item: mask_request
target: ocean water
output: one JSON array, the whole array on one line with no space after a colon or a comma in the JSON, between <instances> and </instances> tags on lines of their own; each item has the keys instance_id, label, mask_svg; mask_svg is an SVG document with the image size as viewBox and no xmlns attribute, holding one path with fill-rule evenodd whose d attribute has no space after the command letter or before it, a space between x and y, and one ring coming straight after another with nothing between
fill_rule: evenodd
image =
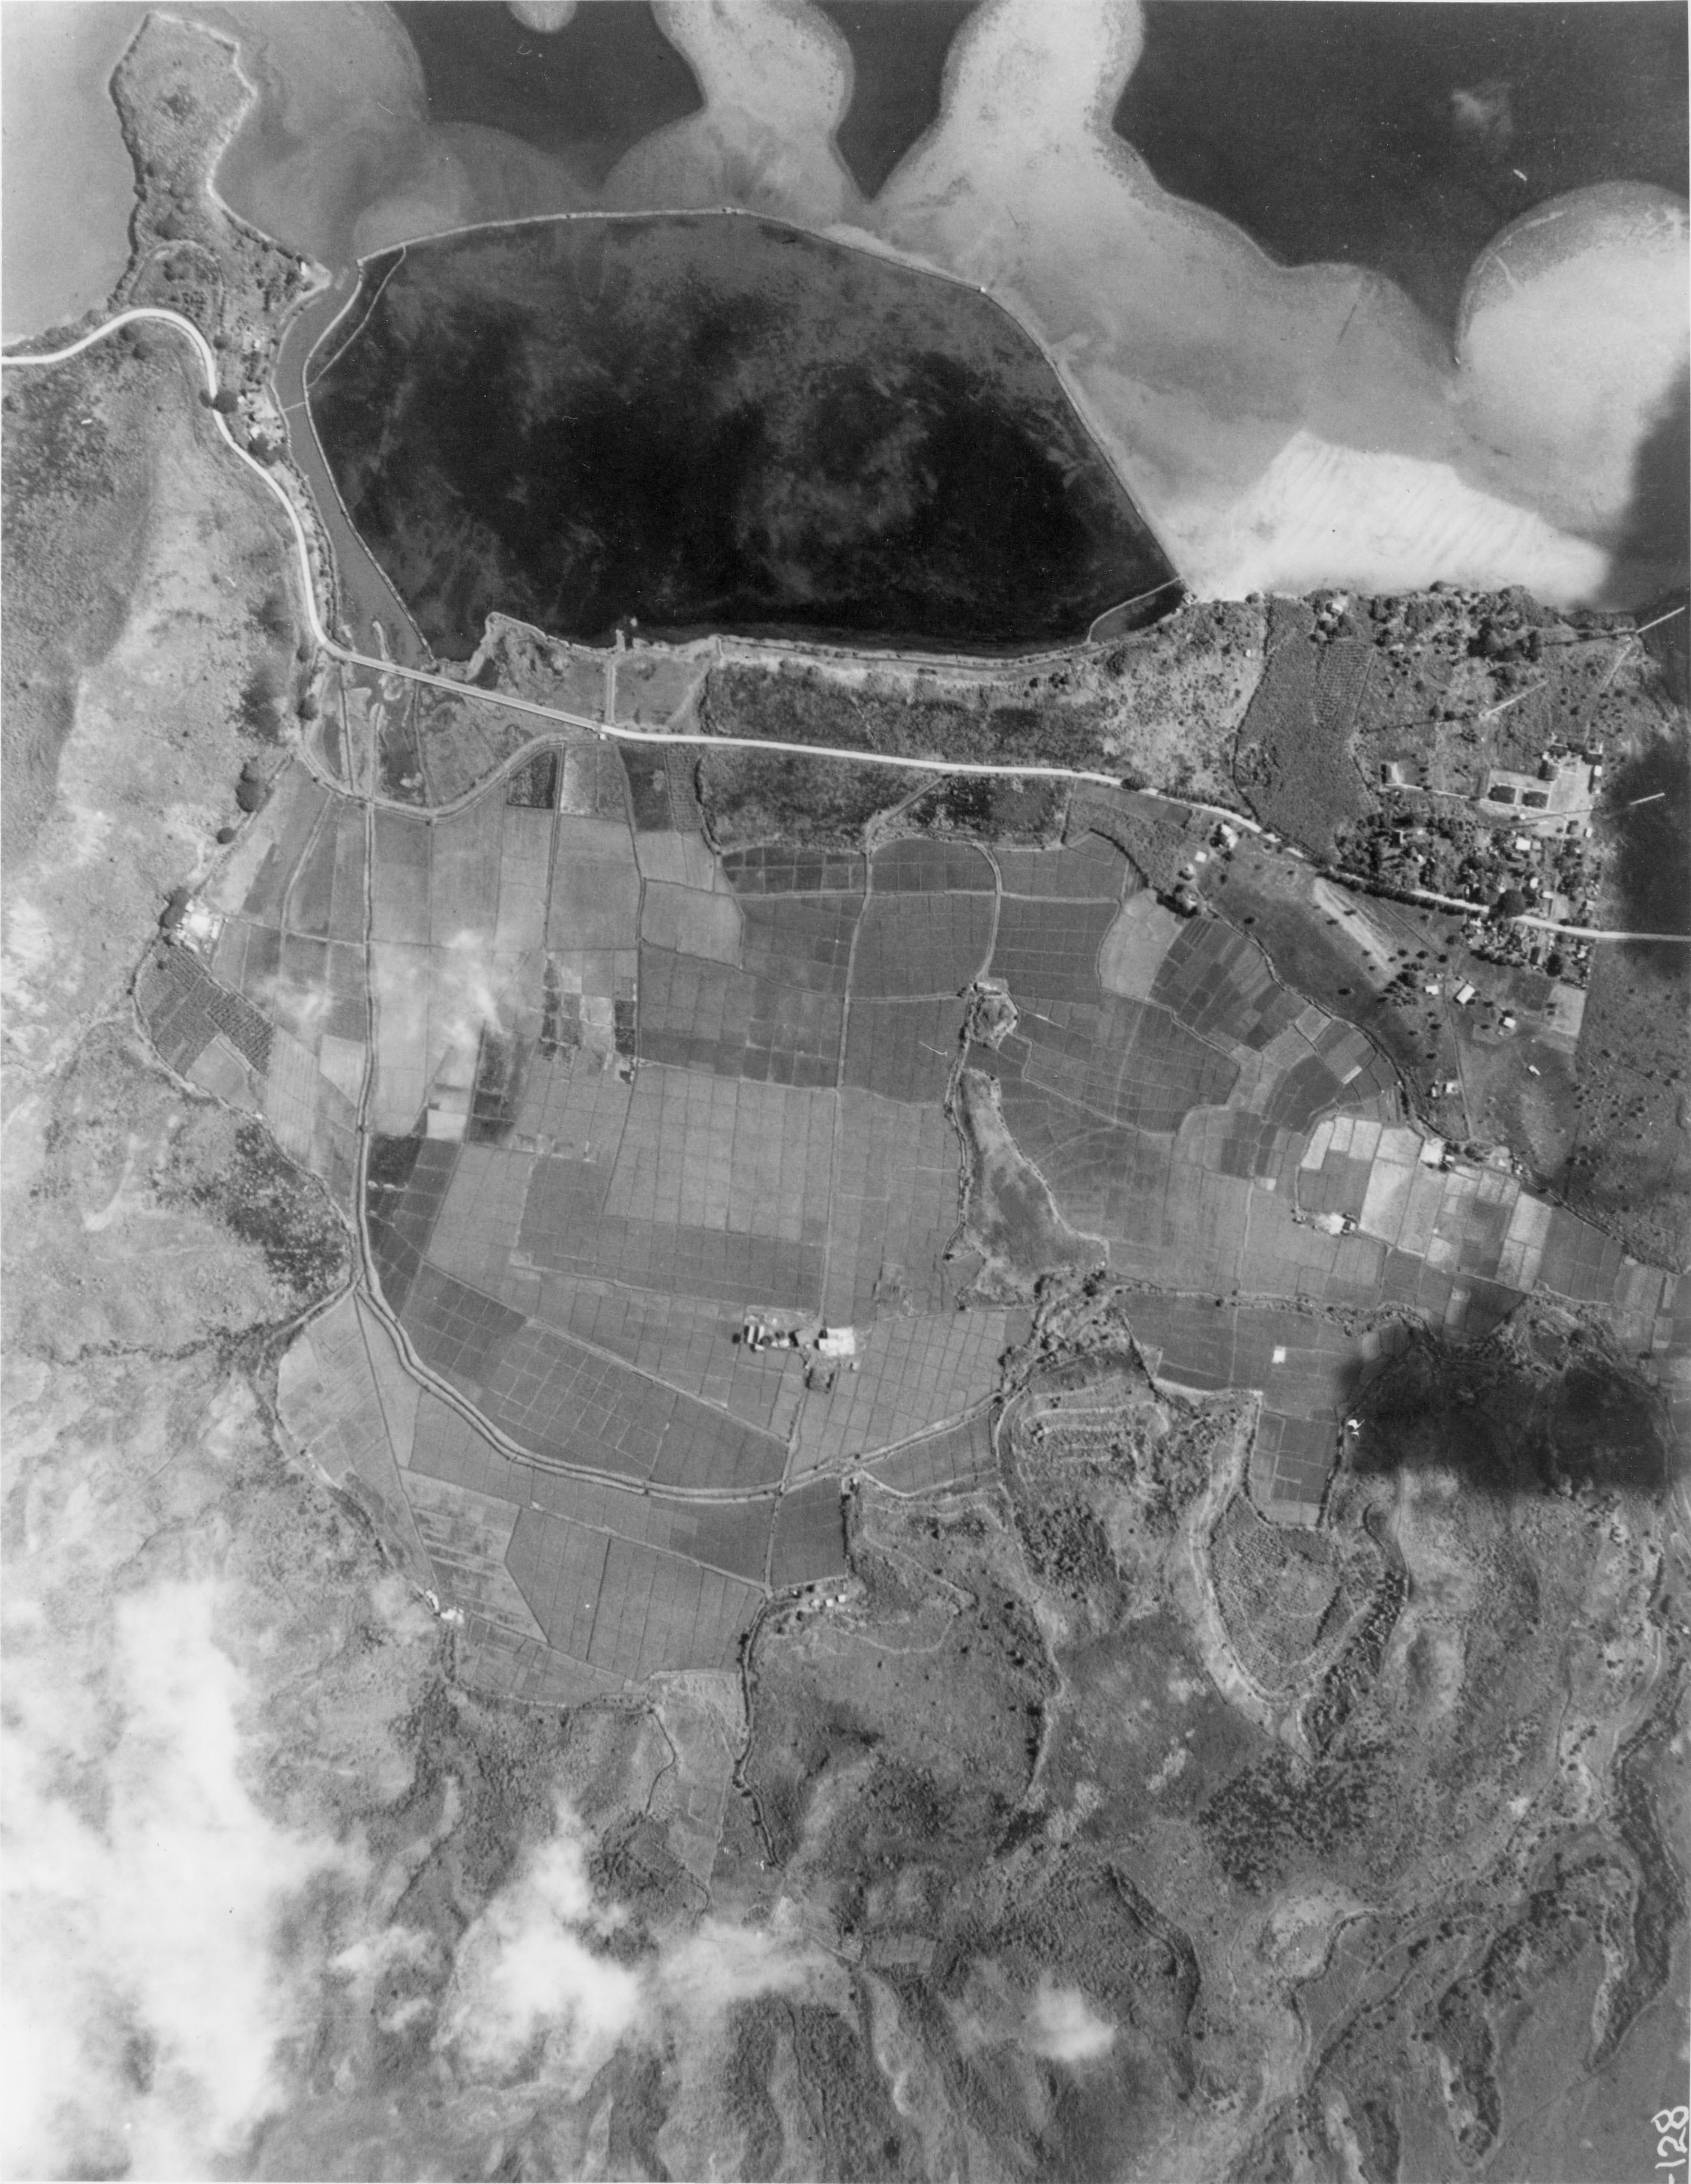
<instances>
[{"instance_id":1,"label":"ocean water","mask_svg":"<svg viewBox=\"0 0 1691 2184\"><path fill-rule=\"evenodd\" d=\"M550 33L524 25L507 7L484 0L398 0L394 10L421 63L431 122L469 122L501 130L563 161L578 181L597 189L622 153L653 131L699 109L703 103L691 67L660 31L647 0L592 0Z\"/></svg>"},{"instance_id":2,"label":"ocean water","mask_svg":"<svg viewBox=\"0 0 1691 2184\"><path fill-rule=\"evenodd\" d=\"M134 198L132 167L108 88L112 71L146 12L144 6L114 0L96 6L70 4L70 0L7 0L0 8L0 336L14 342L77 319L104 299L127 259L127 223Z\"/></svg>"},{"instance_id":3,"label":"ocean water","mask_svg":"<svg viewBox=\"0 0 1691 2184\"><path fill-rule=\"evenodd\" d=\"M1339 261L1370 266L1395 280L1435 322L1451 326L1469 265L1499 229L1548 198L1598 182L1635 180L1686 193L1688 183L1687 10L1654 0L1606 0L1604 5L1450 4L1450 0L1378 0L1368 6L1328 5L1326 0L1146 0L1144 50L1113 117L1115 131L1145 158L1160 185L1235 221L1282 265Z\"/></svg>"},{"instance_id":4,"label":"ocean water","mask_svg":"<svg viewBox=\"0 0 1691 2184\"><path fill-rule=\"evenodd\" d=\"M821 10L847 40L854 69L852 100L837 134L838 151L864 196L875 197L898 161L938 115L946 59L958 29L974 9L974 0L819 0Z\"/></svg>"}]
</instances>

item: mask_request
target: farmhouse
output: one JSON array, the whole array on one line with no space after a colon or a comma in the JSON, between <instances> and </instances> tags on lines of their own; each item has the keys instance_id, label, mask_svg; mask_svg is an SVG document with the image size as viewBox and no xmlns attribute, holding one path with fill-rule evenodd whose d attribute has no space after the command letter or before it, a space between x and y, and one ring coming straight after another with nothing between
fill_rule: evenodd
<instances>
[{"instance_id":1,"label":"farmhouse","mask_svg":"<svg viewBox=\"0 0 1691 2184\"><path fill-rule=\"evenodd\" d=\"M1538 833L1576 833L1583 831L1591 810L1594 781L1601 771L1579 755L1547 755L1534 775L1495 767L1489 769L1479 804L1488 816L1506 815L1518 824Z\"/></svg>"}]
</instances>

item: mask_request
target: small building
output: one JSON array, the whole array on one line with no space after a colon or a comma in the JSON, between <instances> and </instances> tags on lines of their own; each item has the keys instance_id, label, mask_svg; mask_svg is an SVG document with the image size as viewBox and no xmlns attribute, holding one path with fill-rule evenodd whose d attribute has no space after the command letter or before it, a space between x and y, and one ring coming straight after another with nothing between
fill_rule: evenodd
<instances>
[{"instance_id":1,"label":"small building","mask_svg":"<svg viewBox=\"0 0 1691 2184\"><path fill-rule=\"evenodd\" d=\"M743 1346L754 1351L790 1350L808 1352L814 1358L837 1366L839 1362L854 1358L858 1350L854 1329L848 1326L829 1326L817 1319L790 1318L787 1315L749 1312L744 1318L738 1339Z\"/></svg>"},{"instance_id":2,"label":"small building","mask_svg":"<svg viewBox=\"0 0 1691 2184\"><path fill-rule=\"evenodd\" d=\"M1570 818L1590 809L1594 777L1599 772L1581 756L1569 755L1544 760L1532 774L1494 766L1488 772L1478 800L1481 810L1495 817L1505 813L1536 833L1567 832Z\"/></svg>"}]
</instances>

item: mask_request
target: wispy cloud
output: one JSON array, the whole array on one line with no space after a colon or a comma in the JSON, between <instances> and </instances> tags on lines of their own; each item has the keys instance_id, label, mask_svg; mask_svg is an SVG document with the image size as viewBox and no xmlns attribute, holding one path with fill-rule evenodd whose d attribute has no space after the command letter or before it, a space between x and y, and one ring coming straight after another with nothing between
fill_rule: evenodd
<instances>
[{"instance_id":1,"label":"wispy cloud","mask_svg":"<svg viewBox=\"0 0 1691 2184\"><path fill-rule=\"evenodd\" d=\"M801 1992L834 1975L832 1959L797 1935L712 1919L630 1942L628 1912L592 1883L590 1835L560 1795L548 1831L463 1928L401 1907L410 1872L457 1831L463 1815L449 1780L437 1823L402 1853L373 1856L362 1824L312 1819L329 1808L310 1787L293 1792L285 1818L263 1786L276 1769L299 1780L295 1739L312 1721L271 1703L296 1665L253 1643L259 1602L236 1576L169 1576L110 1597L86 1554L62 1548L77 1512L63 1503L37 1568L14 1574L6 1604L8 1669L4 1760L7 2098L0 2121L0 2170L14 2177L89 2173L169 2177L242 2171L255 2131L273 2116L310 2121L322 2098L302 2080L302 2058L332 2056L353 2098L379 2036L420 2037L438 2129L451 2137L453 2090L470 2114L504 2087L562 2118L622 2042L658 2044L704 2070L732 2006L764 1992Z\"/></svg>"},{"instance_id":2,"label":"wispy cloud","mask_svg":"<svg viewBox=\"0 0 1691 2184\"><path fill-rule=\"evenodd\" d=\"M459 1943L441 2022L440 2043L474 2075L499 2076L522 2064L537 2070L570 2090L580 2090L641 2020L644 1999L641 1974L605 1955L600 1946L622 1921L616 1908L596 1903L587 1869L587 1840L574 1814L560 1802L556 1832L527 1857L517 1877L488 1903Z\"/></svg>"},{"instance_id":3,"label":"wispy cloud","mask_svg":"<svg viewBox=\"0 0 1691 2184\"><path fill-rule=\"evenodd\" d=\"M359 1859L326 1833L281 1824L261 1809L242 1780L244 1676L214 1637L220 1586L214 1580L168 1580L119 1601L92 1675L77 1673L54 1638L46 1605L15 1578L7 1617L10 1633L4 1767L8 1969L3 2006L9 2068L3 2158L11 2176L107 2172L164 2176L194 2174L237 2142L284 2095L281 2044L303 2023L310 1993L281 1969L275 1924L285 1904L315 1880L358 1881Z\"/></svg>"},{"instance_id":4,"label":"wispy cloud","mask_svg":"<svg viewBox=\"0 0 1691 2184\"><path fill-rule=\"evenodd\" d=\"M1078 1987L1059 1986L1043 1977L1029 2009L1023 2038L1031 2053L1045 2059L1071 2064L1099 2059L1110 2049L1115 2039L1115 2027L1095 2010Z\"/></svg>"},{"instance_id":5,"label":"wispy cloud","mask_svg":"<svg viewBox=\"0 0 1691 2184\"><path fill-rule=\"evenodd\" d=\"M470 2077L502 2079L515 2072L543 2079L567 2093L579 2093L622 2042L682 2042L719 2026L734 2005L769 1992L804 1992L828 1974L829 1959L798 1936L713 1918L667 1936L635 1961L622 1961L607 1947L627 1921L622 1907L596 1894L587 1873L588 1838L567 1803L559 1801L555 1833L527 1856L514 1880L490 1902L459 1945L436 2043Z\"/></svg>"}]
</instances>

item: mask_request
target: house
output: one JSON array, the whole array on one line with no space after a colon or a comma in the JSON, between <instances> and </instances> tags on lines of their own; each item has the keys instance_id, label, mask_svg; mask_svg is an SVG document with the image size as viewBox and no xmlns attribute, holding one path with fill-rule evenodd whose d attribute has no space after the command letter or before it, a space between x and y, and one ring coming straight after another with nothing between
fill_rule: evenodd
<instances>
[{"instance_id":1,"label":"house","mask_svg":"<svg viewBox=\"0 0 1691 2184\"><path fill-rule=\"evenodd\" d=\"M1591 807L1594 778L1601 772L1582 756L1571 754L1544 759L1536 773L1529 774L1499 767L1489 769L1477 804L1490 816L1507 816L1534 833L1574 832Z\"/></svg>"}]
</instances>

